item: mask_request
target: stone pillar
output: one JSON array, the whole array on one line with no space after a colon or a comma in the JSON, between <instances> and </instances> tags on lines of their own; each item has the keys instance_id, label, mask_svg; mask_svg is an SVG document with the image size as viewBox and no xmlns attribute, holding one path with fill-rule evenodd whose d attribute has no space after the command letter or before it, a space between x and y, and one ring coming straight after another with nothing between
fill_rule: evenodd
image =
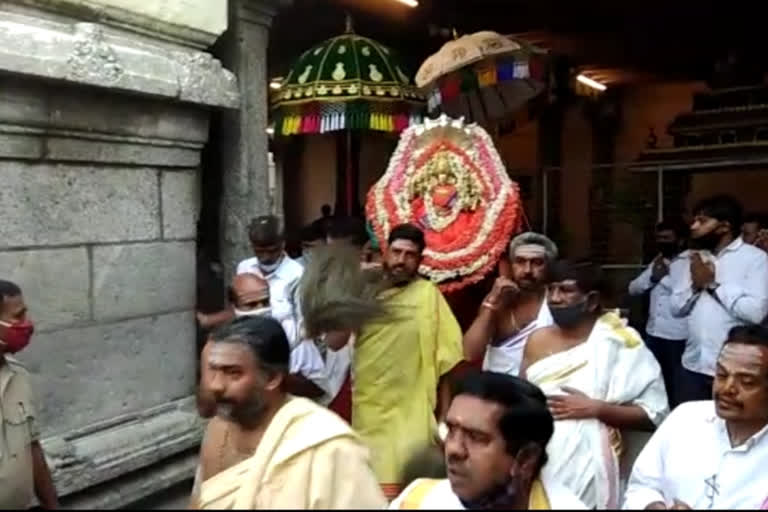
<instances>
[{"instance_id":1,"label":"stone pillar","mask_svg":"<svg viewBox=\"0 0 768 512\"><path fill-rule=\"evenodd\" d=\"M223 117L221 136L223 188L221 210L221 261L225 269L226 283L230 280L237 262L252 255L246 232L248 224L253 217L271 213L268 181L268 96L267 51L270 25L279 5L279 0L230 0L229 17L230 28L221 41L218 55L226 67L232 70L238 78L242 103L239 110L226 113Z\"/></svg>"},{"instance_id":2,"label":"stone pillar","mask_svg":"<svg viewBox=\"0 0 768 512\"><path fill-rule=\"evenodd\" d=\"M167 0L158 12L154 2L123 0L15 0L0 3L0 270L0 277L17 282L23 289L37 329L31 346L19 355L34 377L44 447L63 505L75 508L116 508L192 477L202 432L194 405L196 372L195 331L195 236L199 208L200 152L208 138L210 109L238 107L239 95L235 77L204 51L226 27L226 2L206 0Z\"/></svg>"}]
</instances>

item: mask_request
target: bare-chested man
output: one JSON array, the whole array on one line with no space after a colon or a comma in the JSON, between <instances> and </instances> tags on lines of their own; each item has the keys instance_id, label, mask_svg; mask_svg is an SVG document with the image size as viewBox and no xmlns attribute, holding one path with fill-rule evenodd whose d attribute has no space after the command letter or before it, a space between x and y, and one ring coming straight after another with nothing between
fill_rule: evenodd
<instances>
[{"instance_id":1,"label":"bare-chested man","mask_svg":"<svg viewBox=\"0 0 768 512\"><path fill-rule=\"evenodd\" d=\"M306 399L293 397L285 391L285 381L289 366L290 348L285 332L277 321L266 316L240 317L214 332L209 343L206 363L209 388L215 401L215 417L208 423L200 454L200 465L193 490L190 508L218 510L297 509L380 509L387 505L370 466L368 450L347 424L327 409Z\"/></svg>"},{"instance_id":2,"label":"bare-chested man","mask_svg":"<svg viewBox=\"0 0 768 512\"><path fill-rule=\"evenodd\" d=\"M543 470L547 476L570 488L589 508L614 509L619 506L620 484L619 459L623 452L621 430L649 430L662 421L668 411L667 398L659 365L636 331L630 327L614 312L604 312L601 303L604 284L600 267L588 262L578 264L563 261L553 264L548 294L548 303L555 325L539 330L528 339L520 374L545 391L555 423L555 431L548 445L549 461Z\"/></svg>"},{"instance_id":3,"label":"bare-chested man","mask_svg":"<svg viewBox=\"0 0 768 512\"><path fill-rule=\"evenodd\" d=\"M525 233L514 238L510 244L509 256L511 267L511 279L503 275L497 279L492 290L483 302L477 317L463 338L465 352L469 360L476 361L484 357L483 370L517 376L527 340L533 331L553 324L546 300L546 288L548 268L558 256L557 246L546 236L536 233Z\"/></svg>"}]
</instances>

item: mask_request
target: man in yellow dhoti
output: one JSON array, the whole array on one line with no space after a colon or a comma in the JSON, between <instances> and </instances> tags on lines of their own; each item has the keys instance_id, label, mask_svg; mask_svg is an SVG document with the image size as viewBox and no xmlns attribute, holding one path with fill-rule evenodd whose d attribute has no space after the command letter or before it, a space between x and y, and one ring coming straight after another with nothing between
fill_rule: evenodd
<instances>
[{"instance_id":1,"label":"man in yellow dhoti","mask_svg":"<svg viewBox=\"0 0 768 512\"><path fill-rule=\"evenodd\" d=\"M425 244L424 234L418 227L407 224L393 228L383 260L384 271L394 285L379 296L391 314L387 320L373 321L361 329L353 348L352 380L353 384L352 411L352 426L370 448L373 468L386 496L391 499L402 491L404 468L413 454L437 442L437 416L443 419L450 400L450 389L446 375L464 359L461 330L441 292L434 284L417 276ZM332 336L326 340L330 349L338 349ZM344 346L346 338L338 336Z\"/></svg>"},{"instance_id":2,"label":"man in yellow dhoti","mask_svg":"<svg viewBox=\"0 0 768 512\"><path fill-rule=\"evenodd\" d=\"M547 461L546 447L553 433L553 418L547 407L546 398L540 389L516 377L490 372L482 372L465 377L455 388L455 394L446 418L448 428L444 449L448 475L448 480L419 479L415 481L391 504L390 509L421 509L444 510L470 509L495 510L563 510L586 509L573 493L554 480L544 477L539 473Z\"/></svg>"},{"instance_id":3,"label":"man in yellow dhoti","mask_svg":"<svg viewBox=\"0 0 768 512\"><path fill-rule=\"evenodd\" d=\"M556 421L554 434L548 446L549 462L543 471L543 475L556 479L569 488L590 508L615 509L620 505L619 459L622 453L621 429L638 430L651 430L662 421L668 412L667 398L659 365L638 334L613 312L603 313L601 306L602 279L597 265L559 262L554 267L548 297L550 310L556 325L536 331L530 338L524 354L522 375L541 388L548 397L550 408Z\"/></svg>"},{"instance_id":4,"label":"man in yellow dhoti","mask_svg":"<svg viewBox=\"0 0 768 512\"><path fill-rule=\"evenodd\" d=\"M243 317L214 333L207 354L207 387L216 399L217 415L209 422L201 451L198 481L191 500L191 508L210 509L378 509L387 505L369 464L367 449L346 423L333 413L309 400L288 395L282 390L289 366L290 348L284 331L277 321L266 317Z\"/></svg>"}]
</instances>

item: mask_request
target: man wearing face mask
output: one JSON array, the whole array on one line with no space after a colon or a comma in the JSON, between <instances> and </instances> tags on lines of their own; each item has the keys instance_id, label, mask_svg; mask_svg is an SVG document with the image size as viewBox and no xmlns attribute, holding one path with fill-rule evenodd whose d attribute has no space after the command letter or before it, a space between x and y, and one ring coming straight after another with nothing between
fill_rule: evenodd
<instances>
[{"instance_id":1,"label":"man wearing face mask","mask_svg":"<svg viewBox=\"0 0 768 512\"><path fill-rule=\"evenodd\" d=\"M321 224L317 222L313 222L302 228L300 236L301 238L301 243L302 253L300 257L295 260L303 266L305 266L309 262L313 249L326 244L326 234Z\"/></svg>"},{"instance_id":2,"label":"man wearing face mask","mask_svg":"<svg viewBox=\"0 0 768 512\"><path fill-rule=\"evenodd\" d=\"M43 508L50 509L58 508L57 494L39 440L36 412L33 404L29 373L12 355L21 351L29 344L33 331L33 325L27 317L27 310L20 288L11 282L0 280L0 426L2 430L0 437L0 509L25 509L30 507L35 495Z\"/></svg>"},{"instance_id":3,"label":"man wearing face mask","mask_svg":"<svg viewBox=\"0 0 768 512\"><path fill-rule=\"evenodd\" d=\"M619 506L620 482L620 458L626 447L622 445L621 429L650 430L660 423L668 412L668 402L659 365L636 331L631 328L614 312L604 312L601 306L601 296L604 286L600 267L589 262L577 263L561 261L554 266L548 294L548 302L555 325L538 331L530 337L524 354L522 375L542 389L548 398L549 406L555 420L554 434L548 446L549 461L544 470L544 474L562 483L577 495L589 508L614 509Z\"/></svg>"},{"instance_id":4,"label":"man wearing face mask","mask_svg":"<svg viewBox=\"0 0 768 512\"><path fill-rule=\"evenodd\" d=\"M290 348L283 329L275 319L259 316L240 317L212 334L207 357L208 384L216 402L216 416L208 423L200 455L199 480L193 489L190 508L217 510L296 509L382 509L386 504L370 467L367 449L347 424L333 413L309 400L292 396L285 391L285 380L288 369Z\"/></svg>"},{"instance_id":5,"label":"man wearing face mask","mask_svg":"<svg viewBox=\"0 0 768 512\"><path fill-rule=\"evenodd\" d=\"M296 301L296 291L303 272L302 265L289 257L285 252L285 238L278 219L274 216L264 216L253 219L248 228L248 234L255 257L244 260L238 264L236 274L251 273L262 277L269 283L272 314L284 327L289 340L294 340L299 336L301 323L300 309ZM201 327L208 329L222 325L233 318L232 311L227 310L212 314L197 313Z\"/></svg>"},{"instance_id":6,"label":"man wearing face mask","mask_svg":"<svg viewBox=\"0 0 768 512\"><path fill-rule=\"evenodd\" d=\"M764 251L745 243L739 236L742 220L742 210L738 201L728 196L716 196L700 202L693 210L695 217L691 227L692 245L690 264L674 283L671 304L673 314L687 318L689 336L675 385L676 393L673 403L707 399L711 394L717 356L731 328L740 325L760 324L768 313L768 256Z\"/></svg>"},{"instance_id":7,"label":"man wearing face mask","mask_svg":"<svg viewBox=\"0 0 768 512\"><path fill-rule=\"evenodd\" d=\"M681 223L661 222L656 227L656 245L659 252L649 266L635 279L629 285L629 295L640 296L650 292L650 303L645 342L660 364L669 400L675 395L674 384L688 336L687 320L673 316L670 303L672 292L672 283L686 271L690 264L688 252L685 248L687 241L687 226Z\"/></svg>"},{"instance_id":8,"label":"man wearing face mask","mask_svg":"<svg viewBox=\"0 0 768 512\"><path fill-rule=\"evenodd\" d=\"M448 476L447 480L417 479L390 505L390 509L475 510L584 510L585 506L571 491L540 473L547 460L546 447L553 433L553 418L547 407L546 397L536 386L512 376L488 372L478 372L464 377L455 387L446 420L448 431L443 443Z\"/></svg>"},{"instance_id":9,"label":"man wearing face mask","mask_svg":"<svg viewBox=\"0 0 768 512\"><path fill-rule=\"evenodd\" d=\"M327 386L327 379L325 366L316 345L310 340L301 339L297 340L289 340L291 350L289 372L285 379L286 390L295 395L315 399L323 397ZM228 293L234 318L254 316L272 317L272 310L270 306L270 291L268 283L262 278L254 274L246 273L236 275ZM199 410L203 417L213 416L211 393L207 385L207 367L204 361L210 349L210 342L204 347L201 357L201 384L198 392ZM285 324L292 321L286 318L281 324L286 329ZM287 329L293 329L290 324Z\"/></svg>"}]
</instances>

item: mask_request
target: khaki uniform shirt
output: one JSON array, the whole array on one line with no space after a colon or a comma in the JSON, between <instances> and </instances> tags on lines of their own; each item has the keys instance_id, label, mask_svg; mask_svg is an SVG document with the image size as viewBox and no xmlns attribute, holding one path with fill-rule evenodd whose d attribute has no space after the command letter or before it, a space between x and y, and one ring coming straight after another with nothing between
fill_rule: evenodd
<instances>
[{"instance_id":1,"label":"khaki uniform shirt","mask_svg":"<svg viewBox=\"0 0 768 512\"><path fill-rule=\"evenodd\" d=\"M0 365L0 509L26 509L31 505L34 492L33 464L31 444L39 438L35 420L36 413L33 407L29 373L20 363L6 356L5 362Z\"/></svg>"}]
</instances>

